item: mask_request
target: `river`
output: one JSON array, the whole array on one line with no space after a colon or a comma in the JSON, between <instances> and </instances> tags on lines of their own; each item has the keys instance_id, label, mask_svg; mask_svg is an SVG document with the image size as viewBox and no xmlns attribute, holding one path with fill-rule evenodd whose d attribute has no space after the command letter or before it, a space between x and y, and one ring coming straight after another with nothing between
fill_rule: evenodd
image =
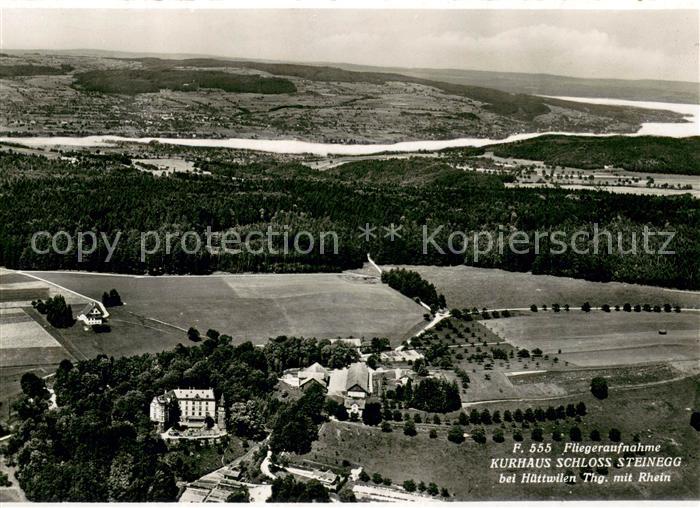
<instances>
[{"instance_id":1,"label":"river","mask_svg":"<svg viewBox=\"0 0 700 508\"><path fill-rule=\"evenodd\" d=\"M323 156L331 154L340 155L369 155L384 152L403 152L432 151L455 147L479 147L491 144L518 141L552 134L602 137L620 134L598 134L567 132L517 133L502 139L476 138L460 138L448 140L422 140L400 142L392 144L327 144L288 139L277 140L232 138L228 139L184 138L159 138L155 137L133 138L116 136L58 137L0 137L0 142L11 142L34 148L58 146L71 147L91 147L110 146L117 142L146 143L156 141L166 144L186 146L243 149L275 153L298 154L306 153ZM630 106L645 109L659 109L673 111L683 114L689 122L683 123L643 123L638 132L625 136L655 135L660 136L679 137L700 136L700 105L633 101L613 99L601 99L570 97L555 97L565 100L595 104Z\"/></svg>"}]
</instances>

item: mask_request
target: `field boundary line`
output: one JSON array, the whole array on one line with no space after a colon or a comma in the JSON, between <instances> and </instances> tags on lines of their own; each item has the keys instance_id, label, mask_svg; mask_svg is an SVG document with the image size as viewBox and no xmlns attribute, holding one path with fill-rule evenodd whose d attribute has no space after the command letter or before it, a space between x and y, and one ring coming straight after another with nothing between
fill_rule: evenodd
<instances>
[{"instance_id":1,"label":"field boundary line","mask_svg":"<svg viewBox=\"0 0 700 508\"><path fill-rule=\"evenodd\" d=\"M167 326L180 330L180 331L187 332L187 329L159 320L155 318L149 317L143 317L143 319L149 320Z\"/></svg>"},{"instance_id":2,"label":"field boundary line","mask_svg":"<svg viewBox=\"0 0 700 508\"><path fill-rule=\"evenodd\" d=\"M20 271L16 271L16 273L27 276L51 285L80 297L89 301L90 302L94 302L102 306L101 302L95 299L82 294L75 291L67 288L58 284L42 278L27 272ZM46 273L51 273L50 271Z\"/></svg>"}]
</instances>

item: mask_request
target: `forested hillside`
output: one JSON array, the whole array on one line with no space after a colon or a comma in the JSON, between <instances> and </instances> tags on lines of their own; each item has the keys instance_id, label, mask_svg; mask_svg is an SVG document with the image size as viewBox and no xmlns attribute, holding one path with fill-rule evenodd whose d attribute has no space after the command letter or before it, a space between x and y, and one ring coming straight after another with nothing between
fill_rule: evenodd
<instances>
[{"instance_id":1,"label":"forested hillside","mask_svg":"<svg viewBox=\"0 0 700 508\"><path fill-rule=\"evenodd\" d=\"M590 137L549 135L523 141L489 146L497 156L543 161L550 165L589 169L602 168L607 165L640 172L700 175L700 137L674 138L649 136L631 137L622 136L604 137Z\"/></svg>"},{"instance_id":2,"label":"forested hillside","mask_svg":"<svg viewBox=\"0 0 700 508\"><path fill-rule=\"evenodd\" d=\"M258 440L265 436L265 429L275 426L278 413L288 415L282 422L303 421L308 423L301 435L280 430L276 432L276 442L281 450L291 449L303 440L309 445L316 437L315 426L320 420L324 397L320 394L321 406L314 412L300 404L287 404L274 399L273 391L282 368L305 367L316 361L338 368L358 359L355 350L344 344L331 344L327 341L281 337L271 340L265 348L255 348L250 341L235 347L231 343L231 337L210 330L202 345L187 348L180 345L173 350L151 355L111 358L103 355L74 364L65 359L57 369L54 386L58 408L49 411L45 383L34 376L15 405L21 424L16 432L7 442L7 453L18 466L17 477L29 500L46 502L69 501L95 502L116 501L126 502L175 501L178 491L175 480L194 481L188 468L188 454L168 448L156 433L149 418L148 407L152 397L182 386L213 389L218 400L223 395L228 403L249 401L248 411L255 416L255 428L232 425L230 430L239 437ZM235 417L229 412L227 416L232 423ZM309 421L309 412L316 422Z\"/></svg>"},{"instance_id":3,"label":"forested hillside","mask_svg":"<svg viewBox=\"0 0 700 508\"><path fill-rule=\"evenodd\" d=\"M685 288L700 288L700 240L697 234L700 218L698 201L689 196L667 197L638 196L589 191L574 192L558 189L505 189L499 177L469 174L419 158L408 161L361 161L327 173L315 172L304 166L274 162L243 165L220 161L198 163L212 175L180 173L162 178L126 165L123 157L84 157L74 164L32 156L3 153L0 157L2 205L0 209L0 264L17 269L75 269L137 273L207 273L217 270L275 272L334 271L360 267L369 252L378 263L443 265L464 263L517 271L529 271L605 281L612 280ZM240 232L275 230L288 232L290 237L303 230L312 233L317 240L322 231L337 233L339 252L321 254L316 247L308 254L290 252L248 252L214 255L205 251L189 256L175 242L170 253L159 252L140 260L141 233L147 231L181 234L189 229L204 235L207 227L219 232L234 227ZM32 234L39 231L57 232L61 229L74 235L79 231L105 232L111 238L120 230L122 239L108 263L104 245L79 262L74 254L37 254L29 247ZM567 239L580 229L592 234L596 223L598 229L626 235L625 248L633 231L637 236L638 254L592 252L592 239L578 247L589 247L586 254L550 252L546 239L536 254L533 233L561 231ZM517 229L530 234L529 252L517 254L506 248L475 256L473 241L460 253L461 243L452 238L453 254L449 248L451 232L492 232L494 239ZM646 254L642 250L642 232L645 227L677 233L670 247L677 255ZM359 228L369 224L379 229L365 239ZM392 241L382 227L393 224L399 229ZM650 245L658 247L665 238L653 236ZM424 251L425 232L431 239Z\"/></svg>"}]
</instances>

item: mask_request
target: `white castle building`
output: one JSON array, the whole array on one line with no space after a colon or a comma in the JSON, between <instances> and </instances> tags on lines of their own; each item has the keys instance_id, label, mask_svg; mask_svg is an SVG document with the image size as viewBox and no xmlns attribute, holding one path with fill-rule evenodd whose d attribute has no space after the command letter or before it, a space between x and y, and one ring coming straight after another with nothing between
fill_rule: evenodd
<instances>
[{"instance_id":1,"label":"white castle building","mask_svg":"<svg viewBox=\"0 0 700 508\"><path fill-rule=\"evenodd\" d=\"M205 425L205 419L210 416L223 431L225 427L224 418L225 412L223 395L218 409L213 389L199 389L189 388L187 389L175 389L153 398L150 405L150 420L158 424L159 428L164 428L169 421L169 406L172 402L176 402L180 411L179 424L190 427L200 427Z\"/></svg>"}]
</instances>

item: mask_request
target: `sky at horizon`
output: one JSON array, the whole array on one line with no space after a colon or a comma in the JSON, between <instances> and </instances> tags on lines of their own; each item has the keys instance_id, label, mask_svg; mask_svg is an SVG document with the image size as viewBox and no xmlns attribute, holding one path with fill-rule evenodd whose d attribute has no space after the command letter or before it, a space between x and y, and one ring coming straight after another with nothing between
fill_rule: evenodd
<instances>
[{"instance_id":1,"label":"sky at horizon","mask_svg":"<svg viewBox=\"0 0 700 508\"><path fill-rule=\"evenodd\" d=\"M513 10L342 10L336 9L240 10L36 9L0 8L0 49L93 49L110 51L191 54L301 62L330 62L380 66L472 69L477 70L552 74L588 78L648 79L699 81L700 11L676 10L581 11Z\"/></svg>"}]
</instances>

